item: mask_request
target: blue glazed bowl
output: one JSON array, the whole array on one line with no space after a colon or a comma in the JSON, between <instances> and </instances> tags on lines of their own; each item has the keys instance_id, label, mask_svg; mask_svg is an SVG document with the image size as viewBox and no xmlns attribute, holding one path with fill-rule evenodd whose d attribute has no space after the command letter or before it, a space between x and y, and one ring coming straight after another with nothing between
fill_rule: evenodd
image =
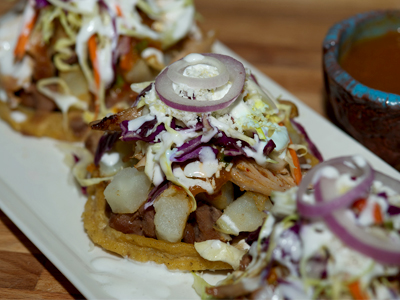
<instances>
[{"instance_id":1,"label":"blue glazed bowl","mask_svg":"<svg viewBox=\"0 0 400 300\"><path fill-rule=\"evenodd\" d=\"M397 31L400 27L400 11L375 11L359 14L338 23L331 27L326 36L323 43L323 66L325 89L336 119L345 130L356 139L391 165L400 171L400 95L373 89L360 83L338 65L341 57L346 54L354 43L363 39L377 37L391 31ZM390 57L388 57L388 63L390 63Z\"/></svg>"}]
</instances>

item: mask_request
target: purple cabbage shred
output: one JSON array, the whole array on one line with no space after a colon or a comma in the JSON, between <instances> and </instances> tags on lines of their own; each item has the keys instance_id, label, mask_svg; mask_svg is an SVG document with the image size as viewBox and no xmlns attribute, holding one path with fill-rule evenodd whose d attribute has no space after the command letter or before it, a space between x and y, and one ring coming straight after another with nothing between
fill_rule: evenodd
<instances>
[{"instance_id":1,"label":"purple cabbage shred","mask_svg":"<svg viewBox=\"0 0 400 300\"><path fill-rule=\"evenodd\" d=\"M165 131L165 125L162 123L158 125L154 130L154 128L157 123L157 119L155 117L154 119L143 123L137 130L133 131L128 131L128 126L129 120L125 120L119 125L122 130L122 141L134 141L141 140L150 143L155 143L159 140L155 138L163 131Z\"/></svg>"},{"instance_id":2,"label":"purple cabbage shred","mask_svg":"<svg viewBox=\"0 0 400 300\"><path fill-rule=\"evenodd\" d=\"M88 195L87 192L87 187L81 187L81 191L83 195L87 196Z\"/></svg>"},{"instance_id":3,"label":"purple cabbage shred","mask_svg":"<svg viewBox=\"0 0 400 300\"><path fill-rule=\"evenodd\" d=\"M392 216L395 215L396 215L400 214L400 207L392 205L389 205L388 210L387 208L387 213Z\"/></svg>"},{"instance_id":4,"label":"purple cabbage shred","mask_svg":"<svg viewBox=\"0 0 400 300\"><path fill-rule=\"evenodd\" d=\"M150 91L152 87L152 83L151 83L139 93L134 102L132 106L135 107L136 107L139 102L141 98L142 97L148 92Z\"/></svg>"},{"instance_id":5,"label":"purple cabbage shred","mask_svg":"<svg viewBox=\"0 0 400 300\"><path fill-rule=\"evenodd\" d=\"M229 156L245 155L244 149L242 148L247 147L251 148L249 144L245 142L235 138L229 137L223 132L219 131L220 132L216 135L218 136L211 140L213 144L220 146L224 148L224 155Z\"/></svg>"},{"instance_id":6,"label":"purple cabbage shred","mask_svg":"<svg viewBox=\"0 0 400 300\"><path fill-rule=\"evenodd\" d=\"M172 183L170 181L166 180L165 179L162 183L157 186L154 186L152 190L150 192L147 199L145 204L144 207L145 210L152 206L159 195L163 194L161 193L163 192L170 187Z\"/></svg>"},{"instance_id":7,"label":"purple cabbage shred","mask_svg":"<svg viewBox=\"0 0 400 300\"><path fill-rule=\"evenodd\" d=\"M73 156L74 162L77 163L81 160L80 159L76 154L72 154Z\"/></svg>"},{"instance_id":8,"label":"purple cabbage shred","mask_svg":"<svg viewBox=\"0 0 400 300\"><path fill-rule=\"evenodd\" d=\"M183 162L191 159L195 159L199 157L200 153L204 148L209 147L213 150L214 154L216 155L218 154L218 150L209 146L200 146L191 151L185 151L185 154L175 157L171 160L174 162Z\"/></svg>"},{"instance_id":9,"label":"purple cabbage shred","mask_svg":"<svg viewBox=\"0 0 400 300\"><path fill-rule=\"evenodd\" d=\"M323 160L323 158L320 152L314 143L312 142L303 126L293 119L290 119L291 122L295 127L304 137L309 145L310 151L321 163Z\"/></svg>"},{"instance_id":10,"label":"purple cabbage shred","mask_svg":"<svg viewBox=\"0 0 400 300\"><path fill-rule=\"evenodd\" d=\"M250 245L254 242L258 240L259 234L261 230L261 227L263 226L259 226L255 231L250 232L248 236L246 237L245 242L249 245Z\"/></svg>"},{"instance_id":11,"label":"purple cabbage shred","mask_svg":"<svg viewBox=\"0 0 400 300\"><path fill-rule=\"evenodd\" d=\"M266 156L267 156L275 149L276 145L272 139L270 140L269 140L263 150L263 154Z\"/></svg>"},{"instance_id":12,"label":"purple cabbage shred","mask_svg":"<svg viewBox=\"0 0 400 300\"><path fill-rule=\"evenodd\" d=\"M51 4L46 0L35 0L35 8L37 9L41 9Z\"/></svg>"},{"instance_id":13,"label":"purple cabbage shred","mask_svg":"<svg viewBox=\"0 0 400 300\"><path fill-rule=\"evenodd\" d=\"M120 132L106 132L100 139L96 149L96 151L94 159L94 163L97 167L98 166L101 159L105 152L111 150L113 146L119 138L120 138L121 134Z\"/></svg>"},{"instance_id":14,"label":"purple cabbage shred","mask_svg":"<svg viewBox=\"0 0 400 300\"><path fill-rule=\"evenodd\" d=\"M188 154L187 153L192 151L197 148L201 145L201 140L202 136L201 135L189 141L184 143L183 145L177 148L177 153L181 152L183 153L178 156L184 155Z\"/></svg>"}]
</instances>

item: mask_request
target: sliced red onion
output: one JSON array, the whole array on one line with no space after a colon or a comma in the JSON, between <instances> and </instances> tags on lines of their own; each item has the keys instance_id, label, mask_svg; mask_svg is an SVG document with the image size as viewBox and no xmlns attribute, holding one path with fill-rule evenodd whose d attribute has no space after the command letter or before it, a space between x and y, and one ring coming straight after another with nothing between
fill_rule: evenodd
<instances>
[{"instance_id":1,"label":"sliced red onion","mask_svg":"<svg viewBox=\"0 0 400 300\"><path fill-rule=\"evenodd\" d=\"M300 185L298 193L298 210L301 215L306 216L317 216L322 217L332 232L347 246L381 263L391 265L400 265L400 242L388 236L377 236L356 224L347 209L355 200L366 197L373 181L375 172L366 161L361 161L357 158L353 157L343 157L334 159L320 164L307 174ZM331 166L341 173L345 172L355 177L361 178L360 182L354 187L346 193L337 197L332 197L331 194L336 194L335 191L330 190L329 182L319 174L324 167ZM399 192L400 182L393 179L381 173L376 172L377 180ZM317 204L307 204L301 201L310 183L314 183L315 190L314 194Z\"/></svg>"},{"instance_id":2,"label":"sliced red onion","mask_svg":"<svg viewBox=\"0 0 400 300\"><path fill-rule=\"evenodd\" d=\"M209 56L203 56L203 59L200 60L188 61L184 58L176 62L169 66L167 71L167 75L174 83L181 84L185 84L195 89L211 89L225 85L229 79L229 74L227 69L224 63L217 59L213 57ZM183 73L186 68L193 65L197 65L198 64L204 64L216 67L219 73L217 76L209 78L199 78L184 76Z\"/></svg>"},{"instance_id":3,"label":"sliced red onion","mask_svg":"<svg viewBox=\"0 0 400 300\"><path fill-rule=\"evenodd\" d=\"M332 232L346 245L351 248L382 263L392 265L400 265L400 244L389 237L378 237L366 231L361 227L354 223L354 222L344 210L338 210L329 215L325 216L324 220L327 224Z\"/></svg>"},{"instance_id":4,"label":"sliced red onion","mask_svg":"<svg viewBox=\"0 0 400 300\"><path fill-rule=\"evenodd\" d=\"M175 109L186 111L199 113L215 111L228 107L240 94L243 88L246 76L245 70L243 64L231 57L225 55L209 53L206 53L202 56L213 57L225 64L229 74L229 80L232 84L232 85L228 92L221 99L212 101L200 101L188 99L180 96L173 91L173 82L167 75L169 67L163 70L157 77L155 83L156 92L161 100L167 105Z\"/></svg>"},{"instance_id":5,"label":"sliced red onion","mask_svg":"<svg viewBox=\"0 0 400 300\"><path fill-rule=\"evenodd\" d=\"M367 193L374 178L374 171L366 161L364 165L357 164L353 157L340 157L319 164L309 171L303 179L299 187L297 195L297 207L299 214L305 217L323 217L332 213L332 211L350 206L356 199L363 197ZM328 182L325 187L325 189L321 189L320 184L328 180L320 175L322 169L329 166L333 166L341 173L350 173L355 177L359 177L361 180L356 186L344 194L333 197L332 196L333 191L330 191L326 186L330 187ZM316 199L321 198L326 199L323 201L317 202L313 204L305 202L303 198L307 192L309 185L315 183L315 189L314 194ZM329 193L332 195L325 195Z\"/></svg>"}]
</instances>

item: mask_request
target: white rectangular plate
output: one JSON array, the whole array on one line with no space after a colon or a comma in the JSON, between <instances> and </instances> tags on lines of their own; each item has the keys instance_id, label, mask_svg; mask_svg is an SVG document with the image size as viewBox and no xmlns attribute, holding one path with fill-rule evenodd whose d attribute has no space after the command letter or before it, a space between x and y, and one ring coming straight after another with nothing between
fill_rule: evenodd
<instances>
[{"instance_id":1,"label":"white rectangular plate","mask_svg":"<svg viewBox=\"0 0 400 300\"><path fill-rule=\"evenodd\" d=\"M92 299L111 298L124 299L128 298L157 299L199 299L192 287L193 279L190 273L168 271L165 267L149 263L138 263L114 256L92 245L84 230L81 220L85 199L81 194L79 187L75 184L61 152L57 147L57 142L46 138L40 139L23 136L13 131L4 123L0 121L0 134L2 141L0 148L0 207L24 233L80 291L86 297ZM275 95L291 100L298 106L300 114L299 120L303 125L326 159L338 156L358 154L364 156L376 169L400 180L400 174L380 159L305 105L263 74L253 68L234 53L218 42L215 46L215 52L230 55L240 60L253 71L260 83ZM205 279L213 281L218 280L222 275L209 273Z\"/></svg>"}]
</instances>

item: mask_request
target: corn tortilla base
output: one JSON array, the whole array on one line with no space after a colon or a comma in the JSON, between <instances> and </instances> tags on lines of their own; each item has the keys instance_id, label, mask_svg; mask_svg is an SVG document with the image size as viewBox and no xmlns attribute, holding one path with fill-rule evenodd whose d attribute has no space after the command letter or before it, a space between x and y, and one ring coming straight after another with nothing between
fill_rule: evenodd
<instances>
[{"instance_id":1,"label":"corn tortilla base","mask_svg":"<svg viewBox=\"0 0 400 300\"><path fill-rule=\"evenodd\" d=\"M69 126L65 124L63 114L60 112L36 112L32 109L20 105L16 108L12 109L4 102L0 100L0 118L6 122L15 130L25 135L39 137L47 137L70 142L74 142L83 141L87 136L90 130L89 126L78 135L74 134L73 130ZM82 115L82 111L72 110L67 113L67 124L69 124L69 120ZM18 112L24 114L26 118L23 122L17 122L12 116L12 112Z\"/></svg>"},{"instance_id":2,"label":"corn tortilla base","mask_svg":"<svg viewBox=\"0 0 400 300\"><path fill-rule=\"evenodd\" d=\"M220 270L233 269L230 265L221 261L214 262L206 260L199 255L192 244L182 243L183 242L173 243L132 234L125 234L110 227L108 223L108 218L105 213L106 201L103 193L106 185L103 183L88 188L88 198L83 215L84 228L93 242L107 250L132 259L137 261L144 262L152 261L161 264L165 264L169 269L188 270Z\"/></svg>"}]
</instances>

